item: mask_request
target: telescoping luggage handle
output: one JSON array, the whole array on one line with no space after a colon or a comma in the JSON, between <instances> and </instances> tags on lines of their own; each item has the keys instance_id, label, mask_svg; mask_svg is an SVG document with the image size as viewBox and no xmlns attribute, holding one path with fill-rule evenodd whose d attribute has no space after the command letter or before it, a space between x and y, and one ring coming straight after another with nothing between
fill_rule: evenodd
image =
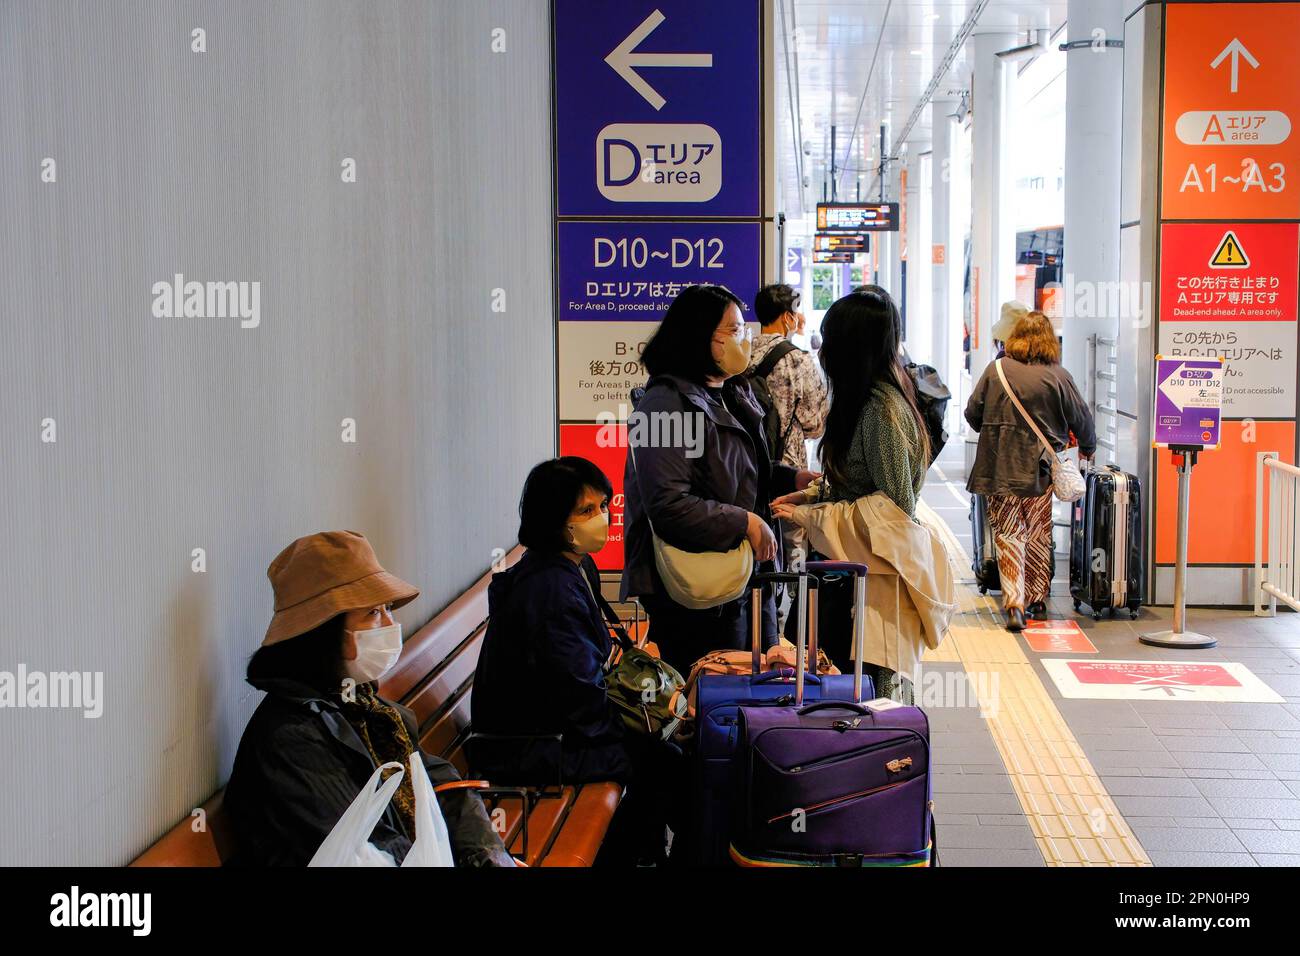
<instances>
[{"instance_id":1,"label":"telescoping luggage handle","mask_svg":"<svg viewBox=\"0 0 1300 956\"><path fill-rule=\"evenodd\" d=\"M816 589L818 581L810 579L808 573L772 572L756 574L751 578L751 633L752 667L754 675L759 675L762 665L761 631L762 609L762 588L764 584L787 583L796 584L798 588L795 606L790 613L797 613L796 658L796 682L795 697L796 705L802 705L807 671L806 654L813 653L814 669L816 665L815 611L811 616L813 621L811 632L813 636L810 643L807 609L809 587Z\"/></svg>"},{"instance_id":2,"label":"telescoping luggage handle","mask_svg":"<svg viewBox=\"0 0 1300 956\"><path fill-rule=\"evenodd\" d=\"M865 564L843 561L810 561L805 564L805 568L810 574L817 575L848 573L855 577L853 619L856 641L856 650L854 662L853 701L858 704L862 702L863 662L865 654L866 619L866 595L868 568Z\"/></svg>"}]
</instances>

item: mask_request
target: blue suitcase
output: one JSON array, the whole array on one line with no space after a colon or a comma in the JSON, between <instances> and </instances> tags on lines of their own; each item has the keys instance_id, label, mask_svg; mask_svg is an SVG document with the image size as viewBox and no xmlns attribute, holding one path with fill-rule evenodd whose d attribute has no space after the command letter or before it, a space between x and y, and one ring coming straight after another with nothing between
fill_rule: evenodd
<instances>
[{"instance_id":1,"label":"blue suitcase","mask_svg":"<svg viewBox=\"0 0 1300 956\"><path fill-rule=\"evenodd\" d=\"M756 575L752 581L751 606L760 610L751 618L753 665L751 674L705 674L698 681L696 712L691 850L689 854L696 865L725 865L729 863L729 823L733 801L734 761L738 739L739 710L743 706L790 706L801 700L813 702L825 699L854 700L854 675L803 675L803 668L761 672L761 589L764 584L781 582L797 584L796 600L791 612L797 615L798 637L796 644L801 661L817 659L817 578L806 574L778 573ZM874 696L871 680L858 673L865 695ZM816 573L818 563L810 562L807 569Z\"/></svg>"}]
</instances>

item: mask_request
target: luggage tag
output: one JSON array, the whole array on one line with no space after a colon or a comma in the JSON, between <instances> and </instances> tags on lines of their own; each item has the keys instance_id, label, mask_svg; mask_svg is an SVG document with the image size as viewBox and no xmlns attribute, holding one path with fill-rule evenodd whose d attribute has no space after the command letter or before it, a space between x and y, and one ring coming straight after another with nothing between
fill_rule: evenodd
<instances>
[{"instance_id":1,"label":"luggage tag","mask_svg":"<svg viewBox=\"0 0 1300 956\"><path fill-rule=\"evenodd\" d=\"M881 712L893 709L904 707L905 705L891 699L883 698L876 698L870 701L864 702L863 706L868 708L875 712Z\"/></svg>"}]
</instances>

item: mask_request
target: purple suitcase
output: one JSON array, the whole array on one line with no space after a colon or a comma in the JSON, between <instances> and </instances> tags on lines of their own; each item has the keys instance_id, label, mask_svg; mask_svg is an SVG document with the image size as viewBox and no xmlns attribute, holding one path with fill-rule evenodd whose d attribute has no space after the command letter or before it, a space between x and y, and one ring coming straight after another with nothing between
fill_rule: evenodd
<instances>
[{"instance_id":1,"label":"purple suitcase","mask_svg":"<svg viewBox=\"0 0 1300 956\"><path fill-rule=\"evenodd\" d=\"M783 706L799 701L832 698L848 700L854 695L851 675L806 675L800 691L795 671L789 669L761 672L760 600L758 588L767 583L780 582L799 586L793 612L798 614L798 647L803 649L807 633L807 657L815 660L817 643L816 578L792 573L756 574L751 599L752 674L712 674L701 676L698 687L694 766L692 784L691 838L681 842L691 847L685 854L696 865L727 865L729 861L730 813L734 801L733 786L739 710L746 706ZM866 679L866 693L871 694L870 679Z\"/></svg>"},{"instance_id":2,"label":"purple suitcase","mask_svg":"<svg viewBox=\"0 0 1300 956\"><path fill-rule=\"evenodd\" d=\"M793 706L740 707L730 854L735 863L750 866L923 866L932 864L933 840L928 720L919 708L892 704L869 707L861 702L861 664L865 638L866 567L839 562L809 562L808 570L817 573L853 573L856 577L854 618L858 649L854 666L858 690L852 703L824 699L805 705L798 688Z\"/></svg>"}]
</instances>

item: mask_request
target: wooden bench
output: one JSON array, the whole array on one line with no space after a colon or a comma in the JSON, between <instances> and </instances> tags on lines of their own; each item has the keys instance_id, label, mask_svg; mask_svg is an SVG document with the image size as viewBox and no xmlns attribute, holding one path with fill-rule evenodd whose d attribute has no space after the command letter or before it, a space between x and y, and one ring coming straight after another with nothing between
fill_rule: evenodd
<instances>
[{"instance_id":1,"label":"wooden bench","mask_svg":"<svg viewBox=\"0 0 1300 956\"><path fill-rule=\"evenodd\" d=\"M473 678L486 625L489 572L405 642L398 664L380 683L380 694L412 708L418 720L420 746L427 752L442 755L466 775L465 743L470 734L470 707ZM489 796L487 803L511 852L530 866L589 867L594 861L624 792L621 784L605 782L532 791L526 796ZM219 866L233 855L233 842L219 791L203 805L205 826L196 833L194 815L177 824L130 865L204 867ZM523 552L518 547L504 559L512 565ZM510 781L490 781L508 787Z\"/></svg>"}]
</instances>

